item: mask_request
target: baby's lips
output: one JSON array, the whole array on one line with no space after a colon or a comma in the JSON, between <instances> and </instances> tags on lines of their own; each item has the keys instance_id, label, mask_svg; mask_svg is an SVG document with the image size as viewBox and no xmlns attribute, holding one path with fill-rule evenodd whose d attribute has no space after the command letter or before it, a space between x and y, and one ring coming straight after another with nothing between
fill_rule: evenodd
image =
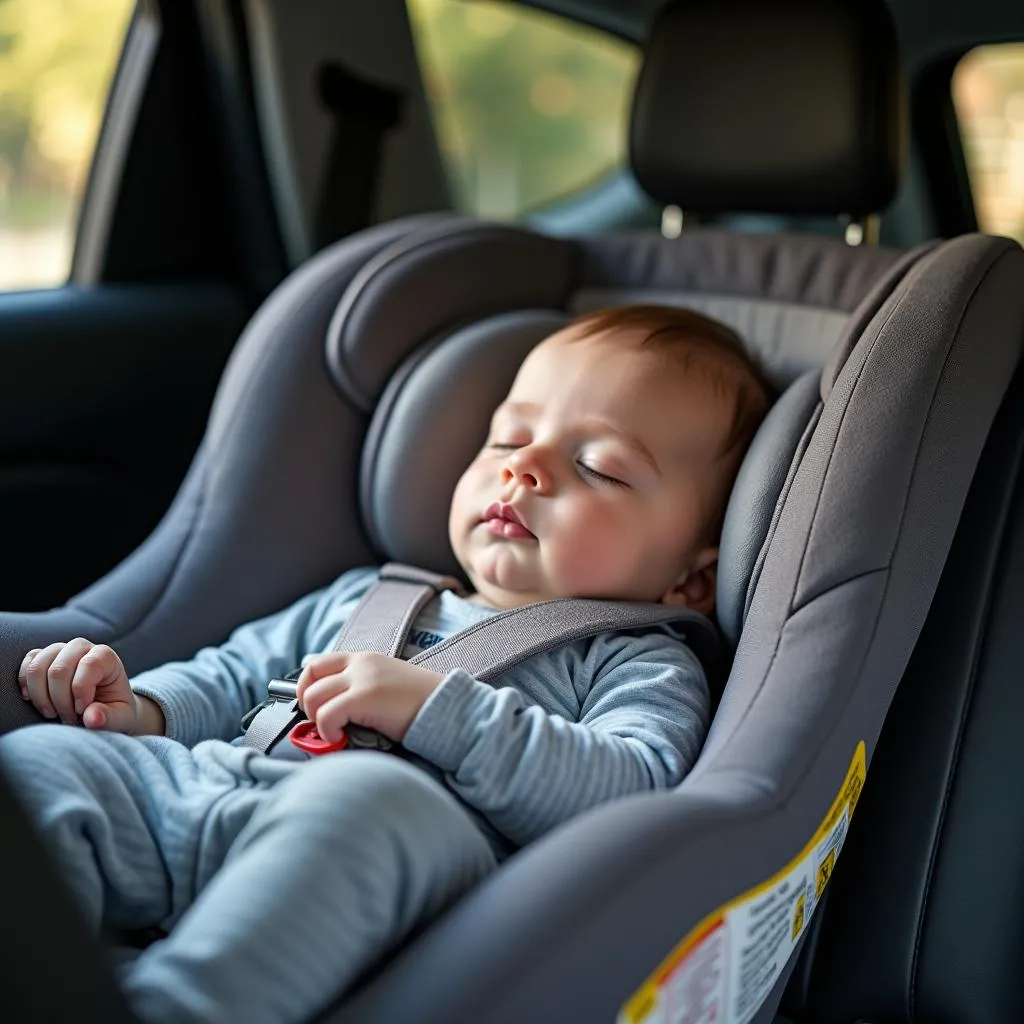
<instances>
[{"instance_id":1,"label":"baby's lips","mask_svg":"<svg viewBox=\"0 0 1024 1024\"><path fill-rule=\"evenodd\" d=\"M493 502L485 511L481 517L479 525L484 525L495 535L513 539L537 539L535 535L524 522L522 517L512 504L501 502Z\"/></svg>"},{"instance_id":2,"label":"baby's lips","mask_svg":"<svg viewBox=\"0 0 1024 1024\"><path fill-rule=\"evenodd\" d=\"M499 518L493 518L486 521L486 526L490 533L509 540L519 540L536 539L535 535L525 527L518 523Z\"/></svg>"}]
</instances>

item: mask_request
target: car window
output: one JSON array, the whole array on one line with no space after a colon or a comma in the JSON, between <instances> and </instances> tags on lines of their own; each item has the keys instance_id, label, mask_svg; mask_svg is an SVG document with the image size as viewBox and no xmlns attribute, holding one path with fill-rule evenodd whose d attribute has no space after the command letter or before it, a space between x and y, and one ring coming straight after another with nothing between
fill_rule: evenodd
<instances>
[{"instance_id":1,"label":"car window","mask_svg":"<svg viewBox=\"0 0 1024 1024\"><path fill-rule=\"evenodd\" d=\"M70 269L76 221L111 81L136 0L0 0L0 290L53 286L66 282Z\"/></svg>"},{"instance_id":2,"label":"car window","mask_svg":"<svg viewBox=\"0 0 1024 1024\"><path fill-rule=\"evenodd\" d=\"M620 168L625 162L628 110L639 62L637 47L589 27L536 10L504 3L467 3L463 0L408 0L410 18L436 132L457 208L486 217L516 220L528 211L579 194Z\"/></svg>"},{"instance_id":3,"label":"car window","mask_svg":"<svg viewBox=\"0 0 1024 1024\"><path fill-rule=\"evenodd\" d=\"M1010 236L1024 242L1024 43L979 46L963 57L956 67L953 78L953 94L979 226L983 231Z\"/></svg>"}]
</instances>

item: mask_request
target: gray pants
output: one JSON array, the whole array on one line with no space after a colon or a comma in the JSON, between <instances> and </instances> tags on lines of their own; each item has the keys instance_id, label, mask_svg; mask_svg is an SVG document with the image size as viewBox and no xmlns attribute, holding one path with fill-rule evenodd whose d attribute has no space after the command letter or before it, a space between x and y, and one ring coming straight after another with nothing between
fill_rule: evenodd
<instances>
[{"instance_id":1,"label":"gray pants","mask_svg":"<svg viewBox=\"0 0 1024 1024\"><path fill-rule=\"evenodd\" d=\"M0 764L45 835L91 923L97 928L139 929L159 925L172 931L126 967L122 980L129 1001L142 1020L156 1022L243 1021L255 1024L298 1024L317 1012L417 924L435 915L496 867L494 853L465 810L446 789L423 772L390 755L350 751L291 766L215 741L189 749L167 738L135 738L60 725L23 728L0 739Z\"/></svg>"}]
</instances>

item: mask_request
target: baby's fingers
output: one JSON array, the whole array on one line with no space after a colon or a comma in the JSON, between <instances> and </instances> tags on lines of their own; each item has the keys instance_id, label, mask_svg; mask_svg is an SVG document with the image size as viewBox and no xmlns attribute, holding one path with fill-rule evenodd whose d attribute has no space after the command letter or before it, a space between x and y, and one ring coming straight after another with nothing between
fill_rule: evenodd
<instances>
[{"instance_id":1,"label":"baby's fingers","mask_svg":"<svg viewBox=\"0 0 1024 1024\"><path fill-rule=\"evenodd\" d=\"M61 643L54 643L41 650L37 650L31 660L26 656L19 679L23 679L28 698L42 715L48 718L57 718L57 712L50 699L48 684L48 673L51 665L65 645Z\"/></svg>"},{"instance_id":2,"label":"baby's fingers","mask_svg":"<svg viewBox=\"0 0 1024 1024\"><path fill-rule=\"evenodd\" d=\"M41 650L37 648L28 651L25 655L18 671L18 682L22 697L26 700L30 699L28 688L27 675L27 671L28 667Z\"/></svg>"},{"instance_id":3,"label":"baby's fingers","mask_svg":"<svg viewBox=\"0 0 1024 1024\"><path fill-rule=\"evenodd\" d=\"M318 734L324 739L330 742L338 742L351 719L352 706L354 699L349 691L345 691L332 697L323 704L316 713L314 718Z\"/></svg>"},{"instance_id":4,"label":"baby's fingers","mask_svg":"<svg viewBox=\"0 0 1024 1024\"><path fill-rule=\"evenodd\" d=\"M306 658L296 686L296 695L301 705L310 687L320 679L342 672L347 665L350 655L346 652L329 652L321 654L313 655Z\"/></svg>"},{"instance_id":5,"label":"baby's fingers","mask_svg":"<svg viewBox=\"0 0 1024 1024\"><path fill-rule=\"evenodd\" d=\"M53 660L48 671L48 687L50 700L62 721L68 724L74 724L77 720L72 693L72 680L83 657L92 649L93 645L88 639L78 637L63 645L62 649Z\"/></svg>"},{"instance_id":6,"label":"baby's fingers","mask_svg":"<svg viewBox=\"0 0 1024 1024\"><path fill-rule=\"evenodd\" d=\"M348 684L342 675L337 674L315 680L306 687L299 699L299 703L308 718L315 720L320 709L329 699L347 690Z\"/></svg>"},{"instance_id":7,"label":"baby's fingers","mask_svg":"<svg viewBox=\"0 0 1024 1024\"><path fill-rule=\"evenodd\" d=\"M105 680L110 671L106 656L110 649L103 646L95 646L86 652L79 661L73 675L70 688L74 704L74 710L77 715L82 715L84 711L96 698L97 689Z\"/></svg>"}]
</instances>

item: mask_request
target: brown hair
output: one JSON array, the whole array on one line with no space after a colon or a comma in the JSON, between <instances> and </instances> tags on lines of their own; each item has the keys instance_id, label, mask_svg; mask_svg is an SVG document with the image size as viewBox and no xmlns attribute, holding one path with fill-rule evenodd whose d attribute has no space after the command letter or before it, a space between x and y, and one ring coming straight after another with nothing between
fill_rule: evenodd
<instances>
[{"instance_id":1,"label":"brown hair","mask_svg":"<svg viewBox=\"0 0 1024 1024\"><path fill-rule=\"evenodd\" d=\"M591 312L576 319L565 329L567 340L581 340L610 332L630 331L642 347L655 347L678 357L685 367L698 363L701 369L713 373L732 394L734 403L732 425L722 454L729 454L735 449L742 455L777 395L777 390L735 332L724 324L691 309L652 305L626 305ZM729 373L730 368L740 373Z\"/></svg>"},{"instance_id":2,"label":"brown hair","mask_svg":"<svg viewBox=\"0 0 1024 1024\"><path fill-rule=\"evenodd\" d=\"M641 347L657 348L675 359L686 369L695 368L705 373L727 393L732 402L732 421L721 456L729 461L728 490L743 456L778 392L737 334L723 323L690 309L666 306L637 304L602 309L580 316L563 330L568 341L582 340L614 332L628 332ZM713 530L716 535L720 528L728 495L727 490L716 502Z\"/></svg>"}]
</instances>

